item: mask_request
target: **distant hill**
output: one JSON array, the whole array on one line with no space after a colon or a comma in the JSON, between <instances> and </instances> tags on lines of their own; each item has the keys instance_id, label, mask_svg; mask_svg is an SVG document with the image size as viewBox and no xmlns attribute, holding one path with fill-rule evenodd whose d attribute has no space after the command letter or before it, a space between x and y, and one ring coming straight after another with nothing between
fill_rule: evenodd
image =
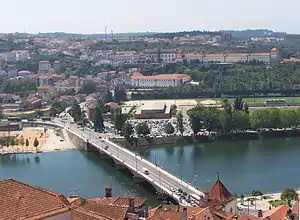
<instances>
[{"instance_id":1,"label":"distant hill","mask_svg":"<svg viewBox=\"0 0 300 220\"><path fill-rule=\"evenodd\" d=\"M79 38L97 38L105 38L105 34L101 33L97 34L81 34L73 33L55 32L51 32L49 33L38 33L38 36L45 37L55 37L64 39ZM149 35L153 35L157 33L149 32L138 32L136 33L114 33L114 36L119 37L135 37ZM109 37L112 35L109 33L106 35Z\"/></svg>"},{"instance_id":2,"label":"distant hill","mask_svg":"<svg viewBox=\"0 0 300 220\"><path fill-rule=\"evenodd\" d=\"M256 37L268 37L266 36L275 37L286 37L287 33L281 32L275 32L271 30L265 29L258 29L250 30L252 29L248 29L239 31L231 30L225 30L223 31L231 33L233 38L236 39L245 40L255 36Z\"/></svg>"}]
</instances>

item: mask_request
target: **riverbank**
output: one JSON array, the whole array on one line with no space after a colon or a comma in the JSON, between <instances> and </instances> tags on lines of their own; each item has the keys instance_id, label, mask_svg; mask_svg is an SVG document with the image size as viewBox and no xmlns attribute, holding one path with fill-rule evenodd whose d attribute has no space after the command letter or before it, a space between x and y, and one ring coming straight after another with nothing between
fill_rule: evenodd
<instances>
[{"instance_id":1,"label":"riverbank","mask_svg":"<svg viewBox=\"0 0 300 220\"><path fill-rule=\"evenodd\" d=\"M49 152L67 150L75 149L75 147L68 138L68 135L63 135L65 131L61 130L60 131L52 129L40 127L26 127L20 131L9 131L11 132L3 131L0 132L0 137L7 139L14 139L14 141L7 141L10 143L0 146L0 154L4 155L5 154L13 154L28 153L45 152ZM34 142L35 138L39 142L37 147L34 146Z\"/></svg>"},{"instance_id":2,"label":"riverbank","mask_svg":"<svg viewBox=\"0 0 300 220\"><path fill-rule=\"evenodd\" d=\"M270 204L270 202L275 201L279 201L281 200L280 195L281 197L281 193L268 193L270 194L265 194L261 196L254 196L244 197L243 201L243 205L242 203L242 199L240 198L238 198L237 202L239 210L242 213L248 214L256 215L257 217L258 211L258 210L262 210L263 214L264 213L268 212L270 207L273 208L277 208ZM300 190L295 191L299 194L300 194ZM252 199L254 200L251 204L250 200Z\"/></svg>"}]
</instances>

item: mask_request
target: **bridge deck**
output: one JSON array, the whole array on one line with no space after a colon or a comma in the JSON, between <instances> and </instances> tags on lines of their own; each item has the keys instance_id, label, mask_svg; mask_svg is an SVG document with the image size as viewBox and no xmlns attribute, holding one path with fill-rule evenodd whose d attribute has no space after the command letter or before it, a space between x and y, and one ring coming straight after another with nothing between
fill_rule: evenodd
<instances>
[{"instance_id":1,"label":"bridge deck","mask_svg":"<svg viewBox=\"0 0 300 220\"><path fill-rule=\"evenodd\" d=\"M191 184L172 174L160 167L154 164L148 160L133 152L112 142L105 138L99 138L99 134L90 129L84 129L84 131L76 125L72 124L67 124L67 126L59 122L52 123L50 122L38 122L44 124L50 124L59 126L59 127L67 129L68 131L82 139L83 141L88 142L109 156L114 160L117 161L129 169L134 173L143 178L148 182L173 198L183 205L187 205L185 201L180 200L180 196L170 190L172 188L176 190L181 189L188 194L195 194L201 197L204 197L204 192L198 189ZM149 174L145 174L142 170L142 168L149 170Z\"/></svg>"}]
</instances>

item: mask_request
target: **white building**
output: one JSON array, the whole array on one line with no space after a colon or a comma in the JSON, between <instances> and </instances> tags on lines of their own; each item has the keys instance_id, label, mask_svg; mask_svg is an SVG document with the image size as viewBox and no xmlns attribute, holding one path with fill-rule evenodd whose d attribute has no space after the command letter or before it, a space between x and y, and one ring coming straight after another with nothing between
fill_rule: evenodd
<instances>
[{"instance_id":1,"label":"white building","mask_svg":"<svg viewBox=\"0 0 300 220\"><path fill-rule=\"evenodd\" d=\"M173 87L181 85L190 81L191 79L190 75L184 74L164 74L149 76L145 76L138 72L135 73L133 73L130 77L132 87L141 88L146 88L165 87Z\"/></svg>"},{"instance_id":2,"label":"white building","mask_svg":"<svg viewBox=\"0 0 300 220\"><path fill-rule=\"evenodd\" d=\"M39 64L39 72L43 73L48 72L50 71L51 67L51 63L48 61L40 61Z\"/></svg>"},{"instance_id":3,"label":"white building","mask_svg":"<svg viewBox=\"0 0 300 220\"><path fill-rule=\"evenodd\" d=\"M165 63L169 63L170 62L175 61L175 60L177 57L177 51L174 49L161 49L160 52L160 60Z\"/></svg>"}]
</instances>

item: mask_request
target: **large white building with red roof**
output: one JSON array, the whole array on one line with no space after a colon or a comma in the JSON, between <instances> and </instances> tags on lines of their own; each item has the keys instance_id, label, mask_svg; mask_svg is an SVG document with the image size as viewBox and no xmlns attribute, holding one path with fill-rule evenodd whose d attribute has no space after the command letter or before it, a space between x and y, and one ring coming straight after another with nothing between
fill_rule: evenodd
<instances>
[{"instance_id":1,"label":"large white building with red roof","mask_svg":"<svg viewBox=\"0 0 300 220\"><path fill-rule=\"evenodd\" d=\"M165 87L163 88L170 87L175 87L186 83L190 81L191 81L191 77L189 75L185 74L162 74L149 76L145 76L138 72L134 72L130 77L131 82L131 86L137 88L150 88Z\"/></svg>"}]
</instances>

